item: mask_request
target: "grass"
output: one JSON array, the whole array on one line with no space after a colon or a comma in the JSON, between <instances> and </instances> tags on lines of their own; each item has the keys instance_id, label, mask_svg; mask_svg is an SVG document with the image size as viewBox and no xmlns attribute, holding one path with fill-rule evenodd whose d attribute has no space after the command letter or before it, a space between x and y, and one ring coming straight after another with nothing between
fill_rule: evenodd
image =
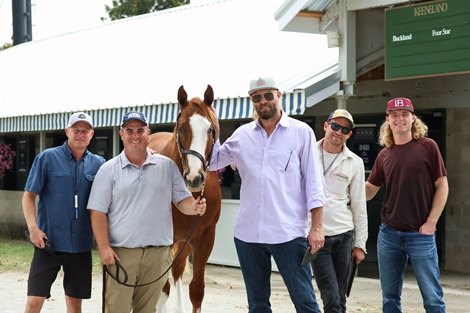
<instances>
[{"instance_id":1,"label":"grass","mask_svg":"<svg viewBox=\"0 0 470 313\"><path fill-rule=\"evenodd\" d=\"M0 272L12 271L21 272L28 272L30 265L33 253L33 246L25 240L15 240L0 238ZM93 273L101 273L101 267L99 253L95 250L92 251L93 259Z\"/></svg>"},{"instance_id":2,"label":"grass","mask_svg":"<svg viewBox=\"0 0 470 313\"><path fill-rule=\"evenodd\" d=\"M0 239L0 267L1 271L17 271L24 272L29 270L30 263L32 258L33 250L32 245L25 241L20 240L16 240Z\"/></svg>"}]
</instances>

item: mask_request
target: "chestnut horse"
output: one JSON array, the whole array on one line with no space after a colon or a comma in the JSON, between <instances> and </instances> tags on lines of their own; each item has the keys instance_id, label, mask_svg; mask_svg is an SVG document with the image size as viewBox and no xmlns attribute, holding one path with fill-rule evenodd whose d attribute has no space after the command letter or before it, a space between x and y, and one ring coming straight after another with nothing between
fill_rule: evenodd
<instances>
[{"instance_id":1,"label":"chestnut horse","mask_svg":"<svg viewBox=\"0 0 470 313\"><path fill-rule=\"evenodd\" d=\"M183 312L182 289L182 277L186 264L187 258L192 251L193 276L189 286L189 295L193 308L192 313L200 312L205 288L204 277L206 264L214 244L216 227L220 215L221 203L221 193L217 173L208 171L207 167L209 163L215 138L215 132L213 124L214 114L211 110L211 106L214 99L213 89L209 84L204 94L204 101L196 97L188 101L186 92L182 85L178 90L178 99L180 110L173 133L165 132L157 132L149 137L149 148L174 160L180 170L187 186L195 198L201 195L206 198L207 207L204 215L199 217L184 215L173 206L172 213L173 217L174 237L173 251L174 259L172 274L177 292L179 312ZM170 290L170 284L167 279L156 312L167 312L166 304Z\"/></svg>"}]
</instances>

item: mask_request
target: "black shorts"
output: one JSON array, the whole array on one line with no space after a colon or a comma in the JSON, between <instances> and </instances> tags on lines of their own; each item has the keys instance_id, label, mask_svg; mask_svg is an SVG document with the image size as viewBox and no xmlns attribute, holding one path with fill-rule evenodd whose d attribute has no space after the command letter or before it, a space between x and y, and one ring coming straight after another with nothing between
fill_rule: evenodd
<instances>
[{"instance_id":1,"label":"black shorts","mask_svg":"<svg viewBox=\"0 0 470 313\"><path fill-rule=\"evenodd\" d=\"M87 299L91 298L92 264L92 256L91 251L80 253L73 253L55 252L56 256L52 257L39 249L35 248L30 270L28 281L28 287L27 296L36 296L50 298L51 287L54 282L62 266L64 273L63 283L65 294L70 297L82 299Z\"/></svg>"}]
</instances>

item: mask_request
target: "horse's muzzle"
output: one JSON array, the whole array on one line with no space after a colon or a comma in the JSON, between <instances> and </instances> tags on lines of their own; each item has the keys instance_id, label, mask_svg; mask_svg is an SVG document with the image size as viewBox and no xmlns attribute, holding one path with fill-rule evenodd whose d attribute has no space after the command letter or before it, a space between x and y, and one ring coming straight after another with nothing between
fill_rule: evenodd
<instances>
[{"instance_id":1,"label":"horse's muzzle","mask_svg":"<svg viewBox=\"0 0 470 313\"><path fill-rule=\"evenodd\" d=\"M187 178L189 173L185 173L184 176L184 180L188 188L191 192L198 192L202 190L204 186L205 180L205 176L203 172L199 172L197 176L196 174L192 179Z\"/></svg>"}]
</instances>

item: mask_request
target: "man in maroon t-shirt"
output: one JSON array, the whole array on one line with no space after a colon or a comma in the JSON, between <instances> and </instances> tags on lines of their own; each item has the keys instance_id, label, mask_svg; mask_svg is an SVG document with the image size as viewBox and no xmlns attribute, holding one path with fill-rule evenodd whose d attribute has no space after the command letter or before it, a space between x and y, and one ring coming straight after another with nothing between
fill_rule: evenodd
<instances>
[{"instance_id":1,"label":"man in maroon t-shirt","mask_svg":"<svg viewBox=\"0 0 470 313\"><path fill-rule=\"evenodd\" d=\"M439 279L440 275L435 237L436 225L445 205L448 194L447 172L437 144L431 139L426 137L427 127L414 113L412 102L407 98L396 98L388 101L385 121L381 128L379 140L381 145L385 146L378 155L366 184L366 199L371 200L382 186L386 187L381 215L382 223L380 227L377 244L379 268L383 300L382 305L384 313L401 312L401 296L404 272L409 260L411 264L423 298L423 302L426 312L446 312L442 289Z\"/></svg>"}]
</instances>

